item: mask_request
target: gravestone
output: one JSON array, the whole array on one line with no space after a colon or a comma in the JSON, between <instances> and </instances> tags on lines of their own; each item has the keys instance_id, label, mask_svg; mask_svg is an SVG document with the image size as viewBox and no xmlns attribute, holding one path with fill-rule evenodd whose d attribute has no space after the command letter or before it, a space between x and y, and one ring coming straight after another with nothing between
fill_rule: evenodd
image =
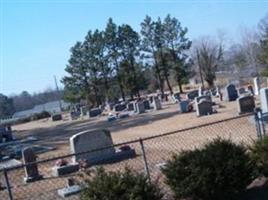
<instances>
[{"instance_id":1,"label":"gravestone","mask_svg":"<svg viewBox=\"0 0 268 200\"><path fill-rule=\"evenodd\" d=\"M116 104L114 107L114 111L116 112L120 112L126 109L126 105L124 104Z\"/></svg>"},{"instance_id":2,"label":"gravestone","mask_svg":"<svg viewBox=\"0 0 268 200\"><path fill-rule=\"evenodd\" d=\"M260 81L259 77L255 77L254 80L254 93L255 95L259 95L260 89Z\"/></svg>"},{"instance_id":3,"label":"gravestone","mask_svg":"<svg viewBox=\"0 0 268 200\"><path fill-rule=\"evenodd\" d=\"M24 167L25 173L24 181L27 183L28 182L32 182L38 180L39 180L43 177L39 174L38 167L39 166L35 163L32 162L36 162L36 156L32 148L26 147L28 148L23 149L22 154L23 163L27 165ZM29 163L33 163L34 164L29 164Z\"/></svg>"},{"instance_id":4,"label":"gravestone","mask_svg":"<svg viewBox=\"0 0 268 200\"><path fill-rule=\"evenodd\" d=\"M138 101L137 103L136 101L135 108L137 109L135 109L138 114L144 113L145 111L145 109L143 101Z\"/></svg>"},{"instance_id":5,"label":"gravestone","mask_svg":"<svg viewBox=\"0 0 268 200\"><path fill-rule=\"evenodd\" d=\"M175 101L176 99L178 103L181 99L180 96L180 93L178 92L173 94Z\"/></svg>"},{"instance_id":6,"label":"gravestone","mask_svg":"<svg viewBox=\"0 0 268 200\"><path fill-rule=\"evenodd\" d=\"M89 117L95 117L101 114L102 112L103 111L99 108L94 108L90 110L89 113Z\"/></svg>"},{"instance_id":7,"label":"gravestone","mask_svg":"<svg viewBox=\"0 0 268 200\"><path fill-rule=\"evenodd\" d=\"M82 116L86 116L88 111L89 111L89 106L82 106L80 109L80 114L81 112Z\"/></svg>"},{"instance_id":8,"label":"gravestone","mask_svg":"<svg viewBox=\"0 0 268 200\"><path fill-rule=\"evenodd\" d=\"M52 117L52 121L57 121L62 120L62 115L60 114L53 114Z\"/></svg>"},{"instance_id":9,"label":"gravestone","mask_svg":"<svg viewBox=\"0 0 268 200\"><path fill-rule=\"evenodd\" d=\"M154 97L153 96L149 96L149 99L150 103L153 103L153 99Z\"/></svg>"},{"instance_id":10,"label":"gravestone","mask_svg":"<svg viewBox=\"0 0 268 200\"><path fill-rule=\"evenodd\" d=\"M235 101L238 97L237 91L234 85L232 84L230 84L226 86L225 90L226 100L229 101Z\"/></svg>"},{"instance_id":11,"label":"gravestone","mask_svg":"<svg viewBox=\"0 0 268 200\"><path fill-rule=\"evenodd\" d=\"M192 91L187 94L187 98L190 100L194 100L196 96L197 98L199 94L199 91L198 90L194 90Z\"/></svg>"},{"instance_id":12,"label":"gravestone","mask_svg":"<svg viewBox=\"0 0 268 200\"><path fill-rule=\"evenodd\" d=\"M237 99L237 101L238 113L241 114L245 113L252 112L254 111L255 105L254 97L252 96L243 96Z\"/></svg>"},{"instance_id":13,"label":"gravestone","mask_svg":"<svg viewBox=\"0 0 268 200\"><path fill-rule=\"evenodd\" d=\"M240 96L246 93L246 92L245 88L241 87L243 88L240 88L239 87L238 92Z\"/></svg>"},{"instance_id":14,"label":"gravestone","mask_svg":"<svg viewBox=\"0 0 268 200\"><path fill-rule=\"evenodd\" d=\"M203 87L201 85L198 90L198 96L203 96Z\"/></svg>"},{"instance_id":15,"label":"gravestone","mask_svg":"<svg viewBox=\"0 0 268 200\"><path fill-rule=\"evenodd\" d=\"M78 153L91 151L102 148L106 148L101 150L87 153L78 155L73 156L73 162L76 163L81 160L84 160L91 164L99 162L106 160L115 155L115 149L112 147L113 143L111 135L109 131L107 130L96 130L94 131L85 131L78 133L74 135L70 138L70 145L71 153L75 153L74 154ZM109 147L107 148L104 147Z\"/></svg>"},{"instance_id":16,"label":"gravestone","mask_svg":"<svg viewBox=\"0 0 268 200\"><path fill-rule=\"evenodd\" d=\"M263 113L267 113L268 111L268 88L264 88L260 89L260 94L261 108Z\"/></svg>"},{"instance_id":17,"label":"gravestone","mask_svg":"<svg viewBox=\"0 0 268 200\"><path fill-rule=\"evenodd\" d=\"M77 111L71 111L70 114L72 120L75 120L79 118L81 113Z\"/></svg>"},{"instance_id":18,"label":"gravestone","mask_svg":"<svg viewBox=\"0 0 268 200\"><path fill-rule=\"evenodd\" d=\"M133 102L129 102L127 105L127 110L129 111L133 111L135 106L135 103Z\"/></svg>"},{"instance_id":19,"label":"gravestone","mask_svg":"<svg viewBox=\"0 0 268 200\"><path fill-rule=\"evenodd\" d=\"M254 96L255 95L254 92L252 85L249 85L247 89L248 89L248 93L249 92Z\"/></svg>"},{"instance_id":20,"label":"gravestone","mask_svg":"<svg viewBox=\"0 0 268 200\"><path fill-rule=\"evenodd\" d=\"M153 100L153 106L154 110L160 110L162 106L161 105L161 101L156 97L154 97Z\"/></svg>"},{"instance_id":21,"label":"gravestone","mask_svg":"<svg viewBox=\"0 0 268 200\"><path fill-rule=\"evenodd\" d=\"M212 101L212 100L211 96L207 95L201 95L203 96L199 96L195 98L195 102L198 103L202 100L203 100L203 99L208 101Z\"/></svg>"},{"instance_id":22,"label":"gravestone","mask_svg":"<svg viewBox=\"0 0 268 200\"><path fill-rule=\"evenodd\" d=\"M179 106L180 112L185 113L189 112L189 102L190 104L189 100L184 100L179 102Z\"/></svg>"},{"instance_id":23,"label":"gravestone","mask_svg":"<svg viewBox=\"0 0 268 200\"><path fill-rule=\"evenodd\" d=\"M143 101L145 110L150 110L150 104L149 100L145 100Z\"/></svg>"},{"instance_id":24,"label":"gravestone","mask_svg":"<svg viewBox=\"0 0 268 200\"><path fill-rule=\"evenodd\" d=\"M196 112L197 116L200 116L209 115L213 113L212 105L213 105L211 101L201 100L203 101L201 101L198 103L196 103Z\"/></svg>"}]
</instances>

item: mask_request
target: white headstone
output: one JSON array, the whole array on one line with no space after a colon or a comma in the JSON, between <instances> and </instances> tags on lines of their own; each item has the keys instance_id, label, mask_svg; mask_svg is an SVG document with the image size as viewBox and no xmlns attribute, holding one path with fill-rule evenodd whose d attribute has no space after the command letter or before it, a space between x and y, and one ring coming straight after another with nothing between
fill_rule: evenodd
<instances>
[{"instance_id":1,"label":"white headstone","mask_svg":"<svg viewBox=\"0 0 268 200\"><path fill-rule=\"evenodd\" d=\"M254 91L255 95L259 95L260 89L260 81L259 77L255 77L254 80Z\"/></svg>"},{"instance_id":2,"label":"white headstone","mask_svg":"<svg viewBox=\"0 0 268 200\"><path fill-rule=\"evenodd\" d=\"M115 149L112 147L113 143L111 135L109 131L105 130L96 130L94 131L85 131L78 133L74 135L70 138L70 145L71 153L80 153L82 152L93 151L93 152L86 153L84 154L76 155L72 158L74 163L79 161L80 160L85 160L89 162L96 162L101 161L107 159L115 154ZM93 150L99 149L101 148L105 148L104 150L94 151ZM108 148L104 147L110 147Z\"/></svg>"},{"instance_id":3,"label":"white headstone","mask_svg":"<svg viewBox=\"0 0 268 200\"><path fill-rule=\"evenodd\" d=\"M267 111L268 113L268 88L263 88L261 89L260 90L260 96L261 106L262 112L266 113Z\"/></svg>"}]
</instances>

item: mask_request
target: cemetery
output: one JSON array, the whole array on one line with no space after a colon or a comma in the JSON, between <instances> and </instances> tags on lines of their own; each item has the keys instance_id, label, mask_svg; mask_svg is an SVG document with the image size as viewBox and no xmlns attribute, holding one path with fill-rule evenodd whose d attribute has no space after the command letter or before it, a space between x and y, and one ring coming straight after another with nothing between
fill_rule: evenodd
<instances>
[{"instance_id":1,"label":"cemetery","mask_svg":"<svg viewBox=\"0 0 268 200\"><path fill-rule=\"evenodd\" d=\"M15 200L126 200L130 199L155 200L268 200L268 194L268 34L268 13L263 19L259 16L265 7L264 2L248 9L249 2L238 3L222 2L178 2L135 2L118 7L123 2L114 2L108 5L107 2L59 2L52 6L50 1L37 3L33 0L26 5L6 6L7 2L0 3L5 19L3 26L6 30L1 52L4 62L0 62L1 66L0 119L0 199ZM193 28L198 20L206 23L199 23L200 27ZM242 19L248 21L244 28ZM235 25L240 30L235 32ZM19 28L20 32L12 31Z\"/></svg>"},{"instance_id":2,"label":"cemetery","mask_svg":"<svg viewBox=\"0 0 268 200\"><path fill-rule=\"evenodd\" d=\"M206 123L211 123L250 113L253 114L255 108L259 107L264 111L263 116L267 111L268 91L265 87L260 89L259 95L254 94L247 88L242 89L230 84L220 89L218 87L215 92L203 90L191 90L183 94L176 93L176 99L173 95L168 95L168 101L160 99L156 94L152 94L133 101L122 103L122 102L102 108L95 108L91 109L84 107L79 111L71 111L67 113L56 114L50 118L21 124L15 125L1 129L1 142L0 147L2 151L0 165L0 169L6 167L18 166L25 163L30 163L35 161L69 154L74 156L64 159L60 159L54 164L46 167L50 169L45 171L38 169L44 167L35 164L25 166L25 174L21 181L26 184L33 184L39 182L46 182L47 177L63 177L78 173L82 166L89 168L100 165L110 165L127 162L134 166L138 163L134 160L142 158L139 146L135 145L127 145L116 147L112 145L124 142L163 134L181 129L185 129L197 126L201 126ZM147 156L156 156L159 151L162 153L171 151L173 146L167 147L162 146L161 143L156 142L145 145L146 150L150 152ZM58 189L57 196L64 197L71 196L81 192L81 184L67 185L67 186ZM184 145L188 145L189 148L194 141L195 146L205 141L209 133L205 131L205 127L201 134L183 141ZM247 120L243 125L243 134L247 135L253 138L256 137L254 124L251 120ZM217 129L217 135L224 137L236 132L228 126ZM164 142L169 143L182 140L179 136L174 139L166 138ZM165 166L163 160L159 160L156 166ZM243 136L236 135L233 139L236 140ZM225 98L221 99L218 93L222 93Z\"/></svg>"}]
</instances>

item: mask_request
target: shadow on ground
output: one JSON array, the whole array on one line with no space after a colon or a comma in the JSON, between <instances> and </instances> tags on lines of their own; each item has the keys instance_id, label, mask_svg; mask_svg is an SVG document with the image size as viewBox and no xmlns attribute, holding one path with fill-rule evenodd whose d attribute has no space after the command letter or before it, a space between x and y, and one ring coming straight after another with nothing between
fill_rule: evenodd
<instances>
[{"instance_id":1,"label":"shadow on ground","mask_svg":"<svg viewBox=\"0 0 268 200\"><path fill-rule=\"evenodd\" d=\"M38 138L36 144L40 144L50 146L56 147L57 145L66 144L71 136L79 132L87 130L103 129L107 129L111 131L111 133L130 128L136 126L145 125L153 122L159 120L168 118L173 116L179 114L179 111L169 111L171 112L152 113L151 115L145 114L136 115L110 122L104 119L99 120L96 118L91 118L86 120L80 121L75 121L55 126L48 128L39 128L28 131L23 131L25 136L33 136ZM17 131L17 135L21 134Z\"/></svg>"}]
</instances>

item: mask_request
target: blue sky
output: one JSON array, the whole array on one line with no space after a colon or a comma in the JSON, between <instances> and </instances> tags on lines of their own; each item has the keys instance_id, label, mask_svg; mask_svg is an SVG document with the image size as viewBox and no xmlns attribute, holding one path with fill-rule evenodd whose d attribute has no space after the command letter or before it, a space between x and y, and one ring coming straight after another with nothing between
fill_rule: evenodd
<instances>
[{"instance_id":1,"label":"blue sky","mask_svg":"<svg viewBox=\"0 0 268 200\"><path fill-rule=\"evenodd\" d=\"M53 76L56 75L59 80L65 75L64 69L67 63L70 54L69 50L76 41L82 41L88 30L100 29L104 28L109 17L112 17L117 24L126 23L130 24L135 30L140 31L140 25L146 14L154 18L159 16L163 18L169 13L180 20L183 26L188 27L189 31L188 36L192 39L197 38L202 35L215 35L219 29L227 33L227 37L234 41L238 41L240 33L241 27L246 26L252 28L256 27L257 23L268 13L268 1L247 1L237 0L235 4L232 0L226 1L221 0L215 1L197 1L153 0L113 0L107 1L102 0L96 1L67 0L63 1L57 0L0 0L1 4L0 17L1 25L0 29L1 39L0 44L1 48L0 77L0 92L8 95L20 92L26 90L32 93L42 91L47 88L54 88L54 83Z\"/></svg>"}]
</instances>

